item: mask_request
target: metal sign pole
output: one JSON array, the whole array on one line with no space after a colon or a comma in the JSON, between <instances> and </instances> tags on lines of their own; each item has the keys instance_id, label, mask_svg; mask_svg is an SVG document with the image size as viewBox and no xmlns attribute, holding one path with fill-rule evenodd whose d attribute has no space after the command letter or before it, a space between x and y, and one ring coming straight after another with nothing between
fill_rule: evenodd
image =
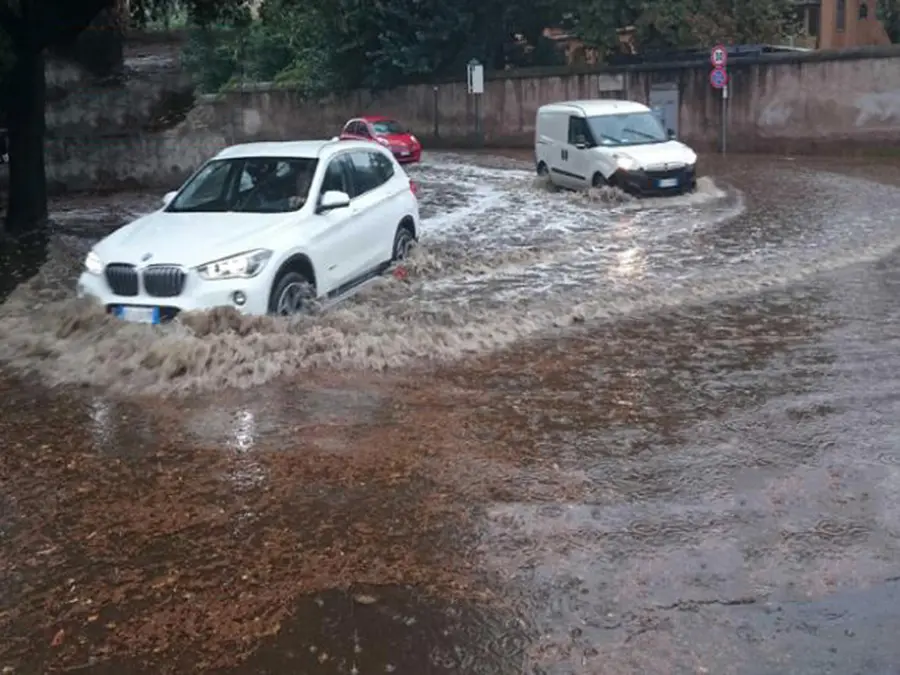
<instances>
[{"instance_id":1,"label":"metal sign pole","mask_svg":"<svg viewBox=\"0 0 900 675\"><path fill-rule=\"evenodd\" d=\"M476 94L474 102L475 108L475 125L476 137L478 141L480 145L482 141L481 122L481 114L480 95Z\"/></svg>"},{"instance_id":2,"label":"metal sign pole","mask_svg":"<svg viewBox=\"0 0 900 675\"><path fill-rule=\"evenodd\" d=\"M726 155L727 143L727 127L728 91L729 77L726 68L728 60L728 51L726 46L722 44L717 44L712 49L710 53L710 62L714 69L710 73L710 82L713 87L721 90L721 113L720 136L720 151L722 155Z\"/></svg>"},{"instance_id":3,"label":"metal sign pole","mask_svg":"<svg viewBox=\"0 0 900 675\"><path fill-rule=\"evenodd\" d=\"M435 139L440 138L439 119L439 90L438 86L433 86L433 105L434 109L433 128L433 134Z\"/></svg>"},{"instance_id":4,"label":"metal sign pole","mask_svg":"<svg viewBox=\"0 0 900 675\"><path fill-rule=\"evenodd\" d=\"M727 144L727 120L728 98L728 84L722 87L722 97L721 126L721 151L724 156L726 154Z\"/></svg>"},{"instance_id":5,"label":"metal sign pole","mask_svg":"<svg viewBox=\"0 0 900 675\"><path fill-rule=\"evenodd\" d=\"M480 99L484 92L484 67L475 58L469 61L467 68L468 74L468 91L470 95L474 95L475 129L475 139L479 146L483 145L482 118L481 103Z\"/></svg>"}]
</instances>

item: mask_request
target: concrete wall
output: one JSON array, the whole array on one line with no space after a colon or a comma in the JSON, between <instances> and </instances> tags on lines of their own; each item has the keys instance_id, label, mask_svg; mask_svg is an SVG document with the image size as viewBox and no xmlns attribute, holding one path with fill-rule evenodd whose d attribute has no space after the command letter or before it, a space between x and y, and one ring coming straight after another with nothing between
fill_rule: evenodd
<instances>
[{"instance_id":1,"label":"concrete wall","mask_svg":"<svg viewBox=\"0 0 900 675\"><path fill-rule=\"evenodd\" d=\"M476 99L467 94L465 82L447 82L403 87L378 94L360 91L326 101L304 102L295 92L263 86L194 101L190 83L177 67L135 72L125 81L102 86L87 81L79 70L60 66L50 76L51 94L47 109L48 131L47 143L48 175L53 190L99 190L142 186L171 189L205 159L228 144L240 141L321 138L337 134L347 118L365 113L387 114L403 120L430 146L464 146L482 142L476 134ZM730 64L729 149L735 151L785 153L879 153L900 151L900 46L790 55L765 56L750 62ZM680 94L677 122L680 137L703 151L717 148L722 109L720 95L708 84L708 63L610 69L524 71L489 76L480 103L482 139L486 145L532 147L535 111L544 103L572 98L625 97L647 102L655 85L673 84ZM165 115L186 105L195 104L185 118L165 119Z\"/></svg>"},{"instance_id":2,"label":"concrete wall","mask_svg":"<svg viewBox=\"0 0 900 675\"><path fill-rule=\"evenodd\" d=\"M729 147L735 151L804 153L809 152L862 153L900 147L900 45L830 52L769 55L747 62L730 64ZM679 92L678 128L681 138L705 151L717 148L722 112L721 95L708 84L708 63L597 70L524 71L488 77L481 101L481 127L486 145L530 146L533 141L535 112L540 105L557 100L619 96L648 103L653 85L674 84ZM340 99L311 103L300 100L293 92L264 87L226 94L205 102L217 128L230 129L233 137L246 140L321 137L336 134L347 117L365 113L395 115L432 143L463 146L476 140L476 100L466 92L465 82L448 82L435 85L410 86L375 95L359 91Z\"/></svg>"}]
</instances>

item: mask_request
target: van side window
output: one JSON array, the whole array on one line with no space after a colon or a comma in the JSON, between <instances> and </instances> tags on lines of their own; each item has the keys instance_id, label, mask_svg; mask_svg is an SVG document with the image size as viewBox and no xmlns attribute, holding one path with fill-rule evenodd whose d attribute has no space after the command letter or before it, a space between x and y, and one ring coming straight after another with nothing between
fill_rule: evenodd
<instances>
[{"instance_id":1,"label":"van side window","mask_svg":"<svg viewBox=\"0 0 900 675\"><path fill-rule=\"evenodd\" d=\"M568 143L572 145L585 144L586 146L589 142L589 134L586 119L582 117L569 116Z\"/></svg>"}]
</instances>

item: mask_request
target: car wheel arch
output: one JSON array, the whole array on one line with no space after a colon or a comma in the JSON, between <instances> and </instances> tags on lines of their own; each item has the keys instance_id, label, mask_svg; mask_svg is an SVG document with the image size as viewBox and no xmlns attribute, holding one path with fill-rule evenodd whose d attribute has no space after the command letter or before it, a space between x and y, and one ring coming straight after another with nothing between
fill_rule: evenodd
<instances>
[{"instance_id":1,"label":"car wheel arch","mask_svg":"<svg viewBox=\"0 0 900 675\"><path fill-rule=\"evenodd\" d=\"M405 215L398 224L398 228L404 228L410 231L414 240L418 240L418 233L416 227L414 218L410 215Z\"/></svg>"},{"instance_id":2,"label":"car wheel arch","mask_svg":"<svg viewBox=\"0 0 900 675\"><path fill-rule=\"evenodd\" d=\"M273 278L272 289L276 287L281 277L288 272L295 272L300 274L305 277L312 287L318 294L318 281L316 275L315 267L309 256L304 253L294 253L284 260L280 265Z\"/></svg>"}]
</instances>

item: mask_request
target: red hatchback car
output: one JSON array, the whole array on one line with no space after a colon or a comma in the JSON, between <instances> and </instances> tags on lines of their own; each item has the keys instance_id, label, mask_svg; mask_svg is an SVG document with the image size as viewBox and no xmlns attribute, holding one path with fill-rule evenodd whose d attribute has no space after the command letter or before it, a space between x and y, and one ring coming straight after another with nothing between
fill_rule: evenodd
<instances>
[{"instance_id":1,"label":"red hatchback car","mask_svg":"<svg viewBox=\"0 0 900 675\"><path fill-rule=\"evenodd\" d=\"M400 163L411 163L421 161L422 145L418 139L397 121L387 117L379 116L365 116L349 120L345 125L340 135L340 139L369 140L377 142L390 150Z\"/></svg>"}]
</instances>

